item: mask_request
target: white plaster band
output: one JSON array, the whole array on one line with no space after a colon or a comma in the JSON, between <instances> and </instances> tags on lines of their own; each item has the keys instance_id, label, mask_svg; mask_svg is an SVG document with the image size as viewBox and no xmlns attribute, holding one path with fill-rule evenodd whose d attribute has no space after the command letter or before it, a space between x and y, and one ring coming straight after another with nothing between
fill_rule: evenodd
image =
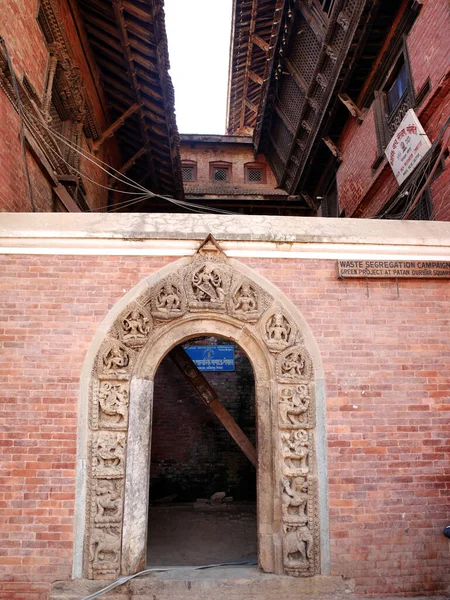
<instances>
[{"instance_id":1,"label":"white plaster band","mask_svg":"<svg viewBox=\"0 0 450 600\"><path fill-rule=\"evenodd\" d=\"M450 246L388 245L331 243L288 243L260 242L220 242L226 255L231 258L259 258L344 260L349 259L369 259L377 257L392 260L438 260L448 261L450 257ZM4 246L0 243L0 254L23 255L107 256L171 256L176 257L191 256L199 246L199 242L195 240L146 240L141 242L121 240L89 239L81 239L77 240L56 238L32 239L3 240Z\"/></svg>"}]
</instances>

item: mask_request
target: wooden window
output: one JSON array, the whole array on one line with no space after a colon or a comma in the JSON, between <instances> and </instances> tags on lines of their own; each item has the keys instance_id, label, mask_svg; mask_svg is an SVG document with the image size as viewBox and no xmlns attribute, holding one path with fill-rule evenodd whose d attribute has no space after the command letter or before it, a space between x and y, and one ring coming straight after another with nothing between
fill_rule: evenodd
<instances>
[{"instance_id":1,"label":"wooden window","mask_svg":"<svg viewBox=\"0 0 450 600\"><path fill-rule=\"evenodd\" d=\"M197 179L197 168L195 163L182 163L181 172L182 170L182 178L183 182L195 182Z\"/></svg>"},{"instance_id":2,"label":"wooden window","mask_svg":"<svg viewBox=\"0 0 450 600\"><path fill-rule=\"evenodd\" d=\"M384 156L384 151L408 110L415 107L415 100L414 89L408 56L406 41L406 37L404 37L402 48L396 59L391 66L384 80L382 88L375 92L374 111L374 115L378 147L378 157L373 166L376 169L381 162Z\"/></svg>"},{"instance_id":3,"label":"wooden window","mask_svg":"<svg viewBox=\"0 0 450 600\"><path fill-rule=\"evenodd\" d=\"M411 199L408 194L404 194L394 200L389 202L387 207L378 215L378 218L393 220L401 220L405 218ZM407 218L409 220L429 220L433 211L433 207L431 194L429 186L427 187L416 205Z\"/></svg>"},{"instance_id":4,"label":"wooden window","mask_svg":"<svg viewBox=\"0 0 450 600\"><path fill-rule=\"evenodd\" d=\"M245 182L247 183L264 184L266 180L265 173L265 169L264 165L256 163L252 163L244 165L245 175Z\"/></svg>"},{"instance_id":5,"label":"wooden window","mask_svg":"<svg viewBox=\"0 0 450 600\"><path fill-rule=\"evenodd\" d=\"M231 182L231 164L226 162L217 162L215 163L210 163L210 178L211 182L216 183L227 183Z\"/></svg>"}]
</instances>

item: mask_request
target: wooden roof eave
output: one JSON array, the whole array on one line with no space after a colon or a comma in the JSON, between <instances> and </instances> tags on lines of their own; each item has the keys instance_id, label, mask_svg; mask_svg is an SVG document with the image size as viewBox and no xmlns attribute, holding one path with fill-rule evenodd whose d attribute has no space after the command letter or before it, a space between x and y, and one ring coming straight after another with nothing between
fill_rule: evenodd
<instances>
[{"instance_id":1,"label":"wooden roof eave","mask_svg":"<svg viewBox=\"0 0 450 600\"><path fill-rule=\"evenodd\" d=\"M135 138L127 134L137 129L140 133L140 144L145 150L136 166L142 165L142 160L147 160L153 186L159 191L158 174L161 170L159 163L157 168L153 160L153 150L160 145L165 149L162 166L172 177L171 189L176 196L182 197L181 163L179 155L179 138L175 120L174 93L168 70L167 42L161 0L150 0L147 11L140 2L132 0L118 0L112 3L95 0L91 3L80 0L80 4L84 6L84 26L95 52L109 105L116 111L115 119L136 103L139 107L135 118L126 120L116 135L119 139L126 140ZM134 152L139 150L135 139L128 150ZM165 180L161 187L168 190L168 184Z\"/></svg>"}]
</instances>

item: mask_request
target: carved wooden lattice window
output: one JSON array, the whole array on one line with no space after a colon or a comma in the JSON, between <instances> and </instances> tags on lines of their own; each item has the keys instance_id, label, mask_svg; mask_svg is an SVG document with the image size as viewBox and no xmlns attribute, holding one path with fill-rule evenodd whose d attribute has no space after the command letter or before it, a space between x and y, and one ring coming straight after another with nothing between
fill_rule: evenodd
<instances>
[{"instance_id":1,"label":"carved wooden lattice window","mask_svg":"<svg viewBox=\"0 0 450 600\"><path fill-rule=\"evenodd\" d=\"M337 3L337 0L308 0L308 5L309 3L312 13L317 17L315 18L321 19L323 15L329 18L334 8Z\"/></svg>"},{"instance_id":2,"label":"carved wooden lattice window","mask_svg":"<svg viewBox=\"0 0 450 600\"><path fill-rule=\"evenodd\" d=\"M181 169L182 173L182 178L184 182L192 182L196 181L196 166L192 164L192 165L183 164Z\"/></svg>"},{"instance_id":3,"label":"carved wooden lattice window","mask_svg":"<svg viewBox=\"0 0 450 600\"><path fill-rule=\"evenodd\" d=\"M216 181L228 181L229 175L228 173L229 171L227 167L215 167L213 170L213 180Z\"/></svg>"},{"instance_id":4,"label":"carved wooden lattice window","mask_svg":"<svg viewBox=\"0 0 450 600\"><path fill-rule=\"evenodd\" d=\"M245 167L245 179L246 183L265 183L265 170L263 165L253 164L246 164Z\"/></svg>"},{"instance_id":5,"label":"carved wooden lattice window","mask_svg":"<svg viewBox=\"0 0 450 600\"><path fill-rule=\"evenodd\" d=\"M321 43L318 39L315 32L308 23L303 15L300 15L297 30L297 34L294 41L291 54L291 60L300 75L304 80L307 85L311 82L317 65L321 47Z\"/></svg>"},{"instance_id":6,"label":"carved wooden lattice window","mask_svg":"<svg viewBox=\"0 0 450 600\"><path fill-rule=\"evenodd\" d=\"M214 163L210 164L210 178L211 182L216 183L222 182L226 183L231 181L231 165L228 163L217 162L219 163Z\"/></svg>"}]
</instances>

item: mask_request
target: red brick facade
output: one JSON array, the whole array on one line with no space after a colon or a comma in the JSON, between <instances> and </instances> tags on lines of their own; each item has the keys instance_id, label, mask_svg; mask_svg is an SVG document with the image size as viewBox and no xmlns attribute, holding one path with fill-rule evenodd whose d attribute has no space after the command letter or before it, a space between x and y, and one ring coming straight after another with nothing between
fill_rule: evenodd
<instances>
[{"instance_id":1,"label":"red brick facade","mask_svg":"<svg viewBox=\"0 0 450 600\"><path fill-rule=\"evenodd\" d=\"M250 164L259 164L264 171L264 184L267 185L267 193L277 185L276 180L267 162L266 158L261 154L254 157L253 146L250 144L208 143L197 144L184 141L181 147L181 156L182 160L189 164L195 163L197 170L197 178L196 180L198 184L209 184L211 181L210 169L212 164L220 162L224 162L229 164L231 168L231 179L230 183L241 186L248 186L245 176L245 165ZM265 187L258 183L257 188ZM202 136L206 138L209 136Z\"/></svg>"},{"instance_id":2,"label":"red brick facade","mask_svg":"<svg viewBox=\"0 0 450 600\"><path fill-rule=\"evenodd\" d=\"M447 2L443 0L430 0L424 2L420 12L408 35L406 40L414 89L417 95L429 77L430 83L430 90L415 111L431 142L435 140L450 115L450 53L448 41L448 33L450 26L450 14ZM362 123L358 123L355 118L349 120L338 144L342 154L342 163L337 172L337 180L340 212L344 210L347 217L371 217L378 214L397 189L398 185L390 166L385 159L379 167L373 168L378 153L373 104L365 115ZM450 163L448 157L443 165L443 173L431 184L431 192L433 208L432 218L436 220L448 220L450 216L448 201L450 197L449 179ZM448 136L444 145L448 148L449 143ZM372 76L376 73L376 64Z\"/></svg>"},{"instance_id":3,"label":"red brick facade","mask_svg":"<svg viewBox=\"0 0 450 600\"><path fill-rule=\"evenodd\" d=\"M4 39L16 78L19 84L26 78L40 101L42 102L45 89L50 51L38 22L38 10L41 3L37 0L24 0L20 2L5 0L2 4L2 18L0 24L0 34ZM6 94L0 88L0 138L2 142L0 149L0 212L30 212L32 207L26 182L24 162L21 153L19 130L19 116ZM76 12L71 11L66 0L59 0L55 4L61 24L70 39L70 47L80 71L89 103L101 129L105 129L108 122L106 104L98 77L95 80L96 67L86 46L83 47L75 22ZM34 203L37 212L67 211L53 191L55 184L50 175L35 158L27 142L26 153ZM108 185L108 176L87 160L81 157L79 168L86 176L83 180L90 210L104 209L107 201L106 189L94 184ZM98 152L98 158L117 166L117 148L114 141L110 141ZM82 135L81 142L84 150L89 150L92 142ZM40 157L44 156L41 148Z\"/></svg>"},{"instance_id":4,"label":"red brick facade","mask_svg":"<svg viewBox=\"0 0 450 600\"><path fill-rule=\"evenodd\" d=\"M329 482L331 574L355 579L358 595L444 594L449 587L448 542L440 533L448 521L448 496L450 477L448 462L448 375L450 364L447 339L450 284L446 281L416 280L384 281L342 281L337 279L334 260L246 259L242 261L279 287L304 315L319 345L325 372ZM78 393L81 368L92 337L110 308L133 286L171 260L143 257L1 256L0 265L2 274L0 335L3 358L1 365L2 425L0 437L3 458L0 493L2 520L0 599L44 600L51 582L71 577L72 557Z\"/></svg>"}]
</instances>

